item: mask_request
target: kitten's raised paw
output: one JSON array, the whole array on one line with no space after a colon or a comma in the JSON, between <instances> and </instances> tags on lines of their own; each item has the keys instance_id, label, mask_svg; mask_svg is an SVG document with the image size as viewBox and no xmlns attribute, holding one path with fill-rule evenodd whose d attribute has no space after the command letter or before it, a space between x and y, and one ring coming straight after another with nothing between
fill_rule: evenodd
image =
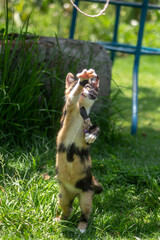
<instances>
[{"instance_id":1,"label":"kitten's raised paw","mask_svg":"<svg viewBox=\"0 0 160 240\"><path fill-rule=\"evenodd\" d=\"M86 143L90 144L94 142L95 141L97 137L93 134L89 133L86 133L85 135L85 139Z\"/></svg>"},{"instance_id":2,"label":"kitten's raised paw","mask_svg":"<svg viewBox=\"0 0 160 240\"><path fill-rule=\"evenodd\" d=\"M76 77L81 79L79 80L87 80L93 77L96 77L97 75L93 69L88 69L90 70L84 69L81 73L79 73L75 76L78 76Z\"/></svg>"}]
</instances>

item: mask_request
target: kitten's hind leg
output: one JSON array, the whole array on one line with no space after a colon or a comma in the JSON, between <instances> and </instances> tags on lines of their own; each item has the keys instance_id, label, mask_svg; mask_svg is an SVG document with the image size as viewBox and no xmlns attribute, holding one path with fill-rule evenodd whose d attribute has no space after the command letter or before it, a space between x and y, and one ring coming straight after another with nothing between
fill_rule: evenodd
<instances>
[{"instance_id":1,"label":"kitten's hind leg","mask_svg":"<svg viewBox=\"0 0 160 240\"><path fill-rule=\"evenodd\" d=\"M81 215L81 219L78 225L78 229L79 229L81 233L84 233L86 230L88 223L89 218L92 208L92 203L93 191L88 191L86 192L82 192L80 195L80 199Z\"/></svg>"},{"instance_id":2,"label":"kitten's hind leg","mask_svg":"<svg viewBox=\"0 0 160 240\"><path fill-rule=\"evenodd\" d=\"M64 215L60 218L63 219L64 219L64 220L68 218L72 211L72 204L76 195L70 192L61 184L60 186L59 199L59 204L62 210L63 214Z\"/></svg>"}]
</instances>

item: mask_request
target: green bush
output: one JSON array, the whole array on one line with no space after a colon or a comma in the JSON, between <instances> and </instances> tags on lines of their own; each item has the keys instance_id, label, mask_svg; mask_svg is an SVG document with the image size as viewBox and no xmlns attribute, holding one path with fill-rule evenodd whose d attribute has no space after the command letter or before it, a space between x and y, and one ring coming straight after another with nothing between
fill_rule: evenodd
<instances>
[{"instance_id":1,"label":"green bush","mask_svg":"<svg viewBox=\"0 0 160 240\"><path fill-rule=\"evenodd\" d=\"M51 96L47 98L45 83L45 80L51 82L53 77L50 70L44 62L40 62L40 55L36 39L31 42L26 44L25 37L23 34L19 34L16 40L10 39L6 40L5 37L2 41L2 50L0 56L0 104L1 118L0 116L1 125L0 123L1 138L10 136L21 141L23 137L35 134L39 134L40 130L42 134L49 132L51 127L53 132L55 126L57 126L59 118L59 112L62 107L63 101L59 101L59 94L62 98L63 91L63 87L61 87L61 83L58 70L58 66L54 73L55 83L51 85Z\"/></svg>"}]
</instances>

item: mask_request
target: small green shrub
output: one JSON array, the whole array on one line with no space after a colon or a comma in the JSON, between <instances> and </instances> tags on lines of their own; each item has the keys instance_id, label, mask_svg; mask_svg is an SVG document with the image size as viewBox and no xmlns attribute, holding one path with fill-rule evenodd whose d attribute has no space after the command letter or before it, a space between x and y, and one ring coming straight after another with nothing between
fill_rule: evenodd
<instances>
[{"instance_id":1,"label":"small green shrub","mask_svg":"<svg viewBox=\"0 0 160 240\"><path fill-rule=\"evenodd\" d=\"M1 58L0 65L0 100L1 122L0 128L2 136L7 135L11 135L14 137L18 135L19 137L24 134L28 133L38 126L41 120L40 117L40 113L38 105L39 103L38 99L40 98L42 94L41 90L44 67L43 63L39 66L38 55L36 48L36 42L29 50L25 45L25 41L20 34L15 43L14 48L13 45L14 43L12 39L10 40L2 40L2 49L0 57ZM22 47L19 50L19 45Z\"/></svg>"}]
</instances>

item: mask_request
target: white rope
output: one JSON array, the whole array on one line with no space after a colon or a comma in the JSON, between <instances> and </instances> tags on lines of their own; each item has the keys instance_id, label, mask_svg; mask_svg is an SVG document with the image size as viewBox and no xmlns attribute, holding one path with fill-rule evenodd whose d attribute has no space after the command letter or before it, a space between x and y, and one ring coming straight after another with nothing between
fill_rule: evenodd
<instances>
[{"instance_id":1,"label":"white rope","mask_svg":"<svg viewBox=\"0 0 160 240\"><path fill-rule=\"evenodd\" d=\"M87 14L80 10L76 4L74 4L72 0L70 0L71 4L81 13L86 16L94 18L94 17L98 17L102 15L104 15L104 13L108 6L109 2L109 0L106 0L106 2L103 9L96 15L91 15Z\"/></svg>"}]
</instances>

